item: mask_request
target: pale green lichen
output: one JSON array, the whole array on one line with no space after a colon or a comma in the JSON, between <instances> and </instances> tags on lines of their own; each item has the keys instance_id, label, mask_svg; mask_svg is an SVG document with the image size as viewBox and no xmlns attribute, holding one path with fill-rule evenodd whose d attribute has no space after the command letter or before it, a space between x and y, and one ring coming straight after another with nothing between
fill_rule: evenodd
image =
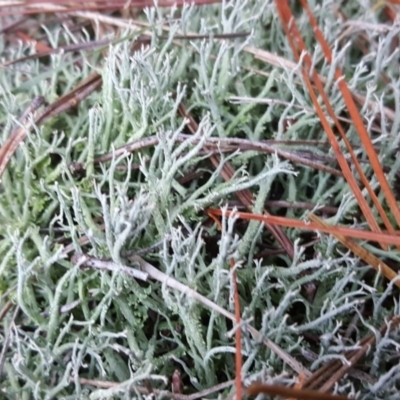
<instances>
[{"instance_id":1,"label":"pale green lichen","mask_svg":"<svg viewBox=\"0 0 400 400\"><path fill-rule=\"evenodd\" d=\"M379 335L377 330L391 314L399 314L397 286L371 275L369 269L326 234L313 246L311 255L302 246L308 239L296 229L284 229L294 244L294 260L283 254L256 259L257 253L276 244L259 222L244 225L233 218L224 218L221 234L215 226L203 225L205 207L221 207L239 190L250 189L255 197L253 212L262 213L265 201L273 199L338 207L329 222L367 228L355 218L358 205L343 179L283 160L278 155L222 153L220 165L214 169L201 151L207 137L244 137L254 140L326 140L305 86L296 71L267 65L245 51L245 45L264 49L293 61L293 56L272 1L229 1L211 6L145 10L145 17L154 33L150 45L131 53L131 44L136 36L128 30L107 50L105 59L96 51L51 56L47 62L31 59L0 70L0 119L3 144L16 123L16 118L39 93L51 103L97 69L103 79L102 88L80 103L74 111L64 113L31 130L3 174L0 198L0 280L3 306L10 297L18 308L14 325L11 312L5 316L0 336L3 345L8 337L1 391L8 398L63 399L146 398L133 388L148 379L154 388L170 389L169 381L175 369L181 369L187 394L235 378L233 323L187 296L155 282L141 283L121 274L74 267L60 245L72 244L74 251L127 264L127 254L162 242L145 257L158 268L232 313L234 292L228 258L236 257L243 319L312 370L357 345L357 341L374 331L378 340L365 357L363 371L369 374L374 383L346 377L334 390L367 399L396 399L398 333ZM379 25L379 13L372 12L366 2L346 2L340 6L350 19L347 24L334 15L337 1L309 2L334 53L335 64L340 65L351 88L375 103L375 107L362 106L362 113L392 185L399 167L400 85L398 64L391 43L400 33L397 25L362 31L375 46L364 56L351 36L336 41L353 20ZM280 358L243 331L244 377L249 380L273 378L278 383L294 383L296 375ZM334 79L333 70L324 59L305 14L298 12L296 21L325 84L336 114L346 115L346 107ZM130 155L123 154L99 166L95 158L124 144L157 134L158 144ZM46 36L54 46L93 37L85 31L79 38L58 24L45 28ZM193 141L177 142L178 134L187 133L187 123L177 116L177 107L182 100L200 125ZM0 38L2 61L17 59L31 52L30 45L5 46L4 37ZM119 382L118 386L104 390L81 384L78 377ZM173 42L176 32L210 34L210 39ZM250 31L246 38L213 41L212 34ZM376 255L400 262L399 250L386 251L365 244ZM225 183L219 173L228 160L236 169L235 177ZM305 219L305 210L274 208L270 212L284 212L287 217ZM312 303L302 292L302 285L314 282L318 288ZM344 330L356 314L360 318L353 337L343 338ZM179 183L183 175L198 170L204 174L187 184ZM290 151L315 151L314 146L281 146ZM355 130L349 124L347 134L356 147L359 143ZM85 177L73 173L72 163L84 165ZM261 104L265 98L287 102L288 106ZM232 96L253 99L251 104L230 102ZM305 332L320 336L320 341L309 342L304 339ZM313 350L318 361L302 358L305 350ZM159 37L166 22L171 29L167 40ZM381 117L381 133L372 124L375 114ZM383 106L394 108L393 121L384 114ZM316 150L319 155L334 154L327 147ZM366 303L372 314L364 317L360 310ZM362 164L376 189L369 164ZM360 158L365 159L364 149L355 147ZM383 84L380 73L385 73L390 83ZM227 388L219 397L224 399L232 390ZM86 235L89 243L82 245L79 240Z\"/></svg>"}]
</instances>

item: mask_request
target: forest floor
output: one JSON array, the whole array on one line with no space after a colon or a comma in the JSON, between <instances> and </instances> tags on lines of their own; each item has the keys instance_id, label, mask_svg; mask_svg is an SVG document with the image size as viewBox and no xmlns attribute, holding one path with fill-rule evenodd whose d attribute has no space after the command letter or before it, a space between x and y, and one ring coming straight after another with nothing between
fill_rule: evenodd
<instances>
[{"instance_id":1,"label":"forest floor","mask_svg":"<svg viewBox=\"0 0 400 400\"><path fill-rule=\"evenodd\" d=\"M241 399L246 396L316 399L398 399L399 376L400 154L400 46L400 1L263 0L123 1L10 1L0 2L0 217L0 391L6 399Z\"/></svg>"}]
</instances>

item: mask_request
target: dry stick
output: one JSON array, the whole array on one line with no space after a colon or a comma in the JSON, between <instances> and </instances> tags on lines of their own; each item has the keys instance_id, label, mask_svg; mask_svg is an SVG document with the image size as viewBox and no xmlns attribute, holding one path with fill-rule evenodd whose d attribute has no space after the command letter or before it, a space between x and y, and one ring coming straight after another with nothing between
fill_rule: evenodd
<instances>
[{"instance_id":1,"label":"dry stick","mask_svg":"<svg viewBox=\"0 0 400 400\"><path fill-rule=\"evenodd\" d=\"M193 298L212 310L219 313L232 321L236 324L236 319L235 315L231 313L182 283L167 275L150 264L139 256L136 255L129 257L129 260L139 265L140 270L146 272L150 278L159 282L192 298ZM265 345L286 363L295 371L299 374L304 372L308 378L312 374L301 365L301 364L268 338L262 338L261 334L254 328L243 321L240 321L250 334L257 340L262 340Z\"/></svg>"},{"instance_id":2,"label":"dry stick","mask_svg":"<svg viewBox=\"0 0 400 400\"><path fill-rule=\"evenodd\" d=\"M268 200L264 203L270 207L288 208L295 209L304 209L310 211L316 209L318 203L300 202L302 201L294 202L282 200ZM338 207L328 206L319 206L318 211L322 213L331 214L335 215L338 211Z\"/></svg>"},{"instance_id":3,"label":"dry stick","mask_svg":"<svg viewBox=\"0 0 400 400\"><path fill-rule=\"evenodd\" d=\"M236 319L235 316L206 298L195 291L163 273L137 255L127 255L127 259L128 259L139 264L140 270L146 272L149 278L156 280L168 286L194 298L213 310L223 315L235 323ZM262 339L261 334L254 328L247 324L245 326L255 339L260 340L272 351L276 354L294 370L298 373L305 373L307 377L312 374L298 362L277 345L269 339L266 338ZM72 244L63 248L63 253L67 254L74 251L74 245ZM81 245L88 243L89 240L86 236L79 239ZM104 225L99 228L104 230ZM71 261L76 259L73 257Z\"/></svg>"},{"instance_id":4,"label":"dry stick","mask_svg":"<svg viewBox=\"0 0 400 400\"><path fill-rule=\"evenodd\" d=\"M307 389L298 389L275 385L270 385L259 383L255 383L247 388L246 393L252 396L255 396L262 393L267 394L274 396L283 396L287 397L291 396L298 400L349 400L349 398L345 396L336 395L324 393L318 391Z\"/></svg>"},{"instance_id":5,"label":"dry stick","mask_svg":"<svg viewBox=\"0 0 400 400\"><path fill-rule=\"evenodd\" d=\"M17 127L12 133L9 138L0 150L0 177L1 177L11 158L21 142L25 139L27 130L28 130L35 124L39 124L71 107L75 106L83 99L100 86L101 82L101 77L97 73L93 73L85 80L69 93L63 96L47 107L41 115L37 116L33 119L29 119L29 116L39 108L46 100L42 97L38 97L33 100L31 104L23 114L20 119L21 126Z\"/></svg>"},{"instance_id":6,"label":"dry stick","mask_svg":"<svg viewBox=\"0 0 400 400\"><path fill-rule=\"evenodd\" d=\"M140 280L147 281L148 277L148 274L144 272L131 267L126 266L121 264L117 264L111 261L107 260L102 260L86 254L75 254L71 259L72 264L82 267L88 267L100 270L121 273L121 272L132 277Z\"/></svg>"},{"instance_id":7,"label":"dry stick","mask_svg":"<svg viewBox=\"0 0 400 400\"><path fill-rule=\"evenodd\" d=\"M7 33L11 30L11 31L16 28L23 23L29 19L26 17L22 17L22 18L15 21L16 22L11 22L11 23L0 28L0 35L6 34Z\"/></svg>"},{"instance_id":8,"label":"dry stick","mask_svg":"<svg viewBox=\"0 0 400 400\"><path fill-rule=\"evenodd\" d=\"M43 113L38 119L37 123L41 123L49 119L54 116L59 114L76 105L100 86L102 82L101 76L96 72L95 72L90 75L71 91L58 99L53 103L47 107Z\"/></svg>"},{"instance_id":9,"label":"dry stick","mask_svg":"<svg viewBox=\"0 0 400 400\"><path fill-rule=\"evenodd\" d=\"M2 321L5 316L12 307L14 303L12 300L9 300L4 306L1 310L0 313L0 322Z\"/></svg>"},{"instance_id":10,"label":"dry stick","mask_svg":"<svg viewBox=\"0 0 400 400\"><path fill-rule=\"evenodd\" d=\"M196 400L232 386L235 380L230 380L222 383L203 390L199 392L188 395L180 394L158 389L152 389L152 392L157 396L163 396L176 400ZM79 378L80 384L84 385L88 385L104 389L108 389L120 386L122 384L118 382L102 381L83 378ZM135 386L134 389L140 393L145 395L151 393L147 387ZM70 382L73 383L74 382L74 378L70 376Z\"/></svg>"},{"instance_id":11,"label":"dry stick","mask_svg":"<svg viewBox=\"0 0 400 400\"><path fill-rule=\"evenodd\" d=\"M172 376L171 381L171 385L172 391L173 393L182 394L183 388L183 384L180 371L177 369L175 369Z\"/></svg>"},{"instance_id":12,"label":"dry stick","mask_svg":"<svg viewBox=\"0 0 400 400\"><path fill-rule=\"evenodd\" d=\"M23 113L19 119L19 126L13 130L10 136L0 149L0 177L1 177L11 158L20 144L25 138L28 130L31 129L35 122L33 113L34 114L40 107L45 102L44 98L40 96L35 98L28 107Z\"/></svg>"},{"instance_id":13,"label":"dry stick","mask_svg":"<svg viewBox=\"0 0 400 400\"><path fill-rule=\"evenodd\" d=\"M343 176L342 172L338 170L319 163L315 160L303 157L292 152L282 150L264 141L254 142L250 140L243 139L210 137L205 140L205 144L207 145L207 150L211 151L210 146L219 148L222 152L225 148L220 145L227 145L230 152L238 149L243 150L249 150L260 151L272 154L276 154L295 163L302 164L331 174L337 176ZM147 147L153 146L159 143L160 139L156 136L149 136L127 144L120 147L104 155L98 157L93 161L96 163L106 162L127 152L132 152ZM192 141L194 144L201 140L190 135L184 134L180 134L175 137L176 142L182 142L188 140ZM328 161L327 158L322 157L321 161Z\"/></svg>"},{"instance_id":14,"label":"dry stick","mask_svg":"<svg viewBox=\"0 0 400 400\"><path fill-rule=\"evenodd\" d=\"M26 61L32 59L36 59L50 55L55 54L62 54L70 52L80 51L87 50L92 50L98 47L105 46L112 43L112 39L104 39L97 41L80 43L76 43L55 48L51 48L37 53L22 57L18 59L11 60L4 63L0 64L0 68L2 68Z\"/></svg>"},{"instance_id":15,"label":"dry stick","mask_svg":"<svg viewBox=\"0 0 400 400\"><path fill-rule=\"evenodd\" d=\"M101 39L103 40L75 43L48 49L26 56L5 62L0 64L0 68L2 68L33 59L44 57L55 54L64 54L69 52L73 52L87 50L93 50L99 47L104 47L113 43L115 39ZM219 39L230 39L248 36L251 33L245 32L237 32L239 33L225 34L214 34L212 38ZM195 40L208 39L211 35L176 35L174 40ZM136 38L135 37L135 42L147 42L151 41L151 37L147 35L142 35ZM162 35L156 37L159 39L168 40L167 36Z\"/></svg>"},{"instance_id":16,"label":"dry stick","mask_svg":"<svg viewBox=\"0 0 400 400\"><path fill-rule=\"evenodd\" d=\"M281 246L286 250L286 251L292 260L294 256L294 250L293 245L288 238L281 228L276 226L269 223L264 223L268 229L273 235ZM188 119L189 123L189 128L193 134L198 131L199 128L197 122L193 118L188 112L185 106L181 103L179 106L178 110L182 117ZM252 193L247 189L235 193L237 196L248 209L252 209L254 202L254 198ZM225 181L229 181L235 174L235 170L229 162L226 162L222 168L221 175ZM215 168L218 168L221 162L221 158L217 155L211 156L211 160Z\"/></svg>"},{"instance_id":17,"label":"dry stick","mask_svg":"<svg viewBox=\"0 0 400 400\"><path fill-rule=\"evenodd\" d=\"M203 390L201 391L187 396L187 400L196 400L201 398L205 398L205 397L218 391L222 390L231 386L234 384L234 380L229 380L231 381L224 382Z\"/></svg>"},{"instance_id":18,"label":"dry stick","mask_svg":"<svg viewBox=\"0 0 400 400\"><path fill-rule=\"evenodd\" d=\"M124 0L120 1L114 0L108 4L98 5L94 2L79 2L63 1L57 3L61 4L65 4L69 6L63 6L49 2L41 1L29 0L25 2L20 0L9 0L7 3L7 9L21 7L20 13L24 15L42 13L67 13L72 14L72 12L104 11L113 11L126 8L127 7L141 9L154 7L154 3L153 0L141 1L128 1ZM161 0L156 3L160 7L183 7L191 4L196 5L203 5L219 3L222 1L220 0ZM17 13L17 10L12 11L0 12L0 16L13 15Z\"/></svg>"}]
</instances>

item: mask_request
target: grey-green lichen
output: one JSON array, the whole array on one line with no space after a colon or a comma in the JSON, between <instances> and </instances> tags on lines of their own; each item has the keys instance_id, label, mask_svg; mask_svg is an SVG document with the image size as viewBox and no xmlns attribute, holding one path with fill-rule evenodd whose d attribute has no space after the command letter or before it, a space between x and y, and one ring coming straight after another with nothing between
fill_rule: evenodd
<instances>
[{"instance_id":1,"label":"grey-green lichen","mask_svg":"<svg viewBox=\"0 0 400 400\"><path fill-rule=\"evenodd\" d=\"M377 341L365 357L360 367L369 379L344 378L334 390L366 399L395 399L399 380L397 332L381 336L376 331L391 315L399 313L398 290L340 246L334 238L324 235L308 250L302 246L315 237L293 229L284 229L294 244L294 259L273 250L260 258L258 254L278 247L261 223L224 218L222 232L206 221L205 207L223 207L238 190L250 189L254 195L254 212L262 213L267 199L338 207L330 222L366 228L357 216L357 204L344 180L261 152L221 152L220 166L214 169L203 147L208 137L245 137L252 140L327 140L297 70L265 64L246 51L246 46L269 51L289 60L294 59L272 1L234 1L208 6L145 10L144 17L153 33L150 45L130 52L136 36L127 28L105 52L95 51L54 55L47 60L33 59L0 69L0 118L2 143L17 123L16 118L36 95L43 95L50 104L95 70L102 75L102 87L72 109L30 130L2 177L0 197L0 280L1 308L10 298L16 311L5 315L0 333L2 347L8 344L3 356L2 394L10 399L146 398L133 388L147 385L168 390L174 369L181 370L186 394L235 378L233 323L189 297L156 282L141 283L121 274L80 268L72 264L64 246L72 246L73 251L122 264L129 263L127 255L158 243L145 257L157 268L233 313L233 293L229 259L235 257L243 319L312 371L356 345L361 338L374 331ZM327 0L309 2L330 45L335 49L335 63L341 66L351 89L377 104L361 110L392 184L399 166L399 69L390 45L400 33L397 25L375 30L353 27L353 35L337 41L352 21L361 21L381 27L380 14L371 10L366 2L334 2ZM262 378L291 383L297 375L273 352L243 331L244 377L249 381ZM346 106L304 14L298 12L296 21L321 75L327 77L326 87L337 115L346 115ZM158 144L131 154L124 154L98 165L95 158L125 144L157 134ZM59 23L46 28L46 36L54 46L96 37L98 32L73 34ZM178 142L177 135L188 132L187 122L177 115L178 104L183 101L200 126L192 141ZM19 58L32 51L30 45L8 46L5 37L0 37L2 62ZM299 219L307 217L304 208L271 208L271 212ZM298 144L283 149L333 155L330 149ZM120 383L105 390L81 383L80 378ZM397 248L385 251L369 246L369 250L398 263L400 258ZM173 41L176 33L210 34L210 39ZM219 173L228 160L237 170L230 182L224 182ZM214 41L213 34L245 32L248 37ZM359 52L356 39L361 31L371 44L366 54ZM358 147L359 140L351 123L347 127L348 138ZM302 292L306 284L315 284L315 296L311 300ZM351 337L345 337L345 330L355 316L359 320ZM335 16L336 6L349 16L348 23ZM383 105L395 109L392 121L384 114ZM183 176L199 172L189 183L180 183ZM362 166L376 188L368 162ZM73 163L83 165L84 175L74 172ZM233 96L253 101L236 104L230 100ZM380 132L370 122L380 116ZM360 159L366 158L362 148L355 147ZM385 73L390 82L383 85L380 74ZM233 389L224 389L219 398L225 398ZM286 103L261 103L266 98ZM303 358L307 351L318 359ZM168 24L169 34L161 29Z\"/></svg>"}]
</instances>

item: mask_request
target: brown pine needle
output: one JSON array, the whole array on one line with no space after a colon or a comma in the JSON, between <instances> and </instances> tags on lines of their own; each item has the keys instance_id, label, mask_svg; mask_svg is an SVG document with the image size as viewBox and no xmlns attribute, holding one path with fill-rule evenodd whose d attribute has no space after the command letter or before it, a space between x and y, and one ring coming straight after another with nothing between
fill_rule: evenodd
<instances>
[{"instance_id":1,"label":"brown pine needle","mask_svg":"<svg viewBox=\"0 0 400 400\"><path fill-rule=\"evenodd\" d=\"M31 104L29 106L23 113L19 119L19 122L21 125L14 129L10 136L0 149L0 177L1 177L10 160L20 144L25 138L28 130L32 128L33 124L35 123L34 118L35 113L41 106L45 101L43 97L39 96L32 100ZM28 117L32 117L31 119Z\"/></svg>"},{"instance_id":2,"label":"brown pine needle","mask_svg":"<svg viewBox=\"0 0 400 400\"><path fill-rule=\"evenodd\" d=\"M349 113L353 121L364 147L376 176L385 195L388 204L394 216L399 227L400 227L400 209L383 171L383 169L361 117L349 89L345 79L343 79L343 73L337 66L335 69L335 78L348 108ZM328 44L319 28L314 16L311 11L306 0L301 0L302 5L308 16L314 32L329 63L333 63L332 53ZM377 197L363 174L361 174L361 178L370 195L373 200L386 227L389 231L393 230L390 222ZM359 173L363 170L356 164L357 169ZM347 135L341 132L343 138ZM337 126L341 124L337 121Z\"/></svg>"},{"instance_id":3,"label":"brown pine needle","mask_svg":"<svg viewBox=\"0 0 400 400\"><path fill-rule=\"evenodd\" d=\"M363 260L369 265L373 267L377 272L380 272L390 281L399 277L399 275L390 268L390 267L377 257L356 243L351 239L337 233L332 232L331 234L346 247ZM313 222L322 227L329 228L335 228L328 224L313 214L309 212L309 217ZM395 281L396 286L400 288L400 279Z\"/></svg>"},{"instance_id":4,"label":"brown pine needle","mask_svg":"<svg viewBox=\"0 0 400 400\"><path fill-rule=\"evenodd\" d=\"M345 135L331 105L328 97L320 80L316 71L312 67L312 61L310 56L307 51L299 31L295 23L294 17L286 1L276 1L276 5L280 15L286 35L297 61L300 62L300 54L303 53L303 60L306 66L302 68L303 77L316 110L325 131L329 139L343 173L351 189L359 204L360 208L372 230L379 233L381 230L359 187L357 182L342 152L338 141L320 105L308 75L309 70L313 70L312 77L314 82L321 96L330 115L334 120L337 127L341 131L343 136ZM353 154L353 160L364 184L368 184L367 180L363 175L362 170ZM389 226L392 230L390 223Z\"/></svg>"},{"instance_id":5,"label":"brown pine needle","mask_svg":"<svg viewBox=\"0 0 400 400\"><path fill-rule=\"evenodd\" d=\"M400 236L393 234L372 232L363 230L338 226L333 227L329 226L322 226L318 224L289 218L269 215L263 215L243 212L231 211L227 210L225 212L227 216L231 215L232 213L236 214L238 218L246 220L255 220L263 222L286 227L295 228L311 231L314 230L332 234L337 233L342 235L364 240L374 241L375 242L400 246ZM207 211L218 216L222 216L222 211L219 209L210 209Z\"/></svg>"},{"instance_id":6,"label":"brown pine needle","mask_svg":"<svg viewBox=\"0 0 400 400\"><path fill-rule=\"evenodd\" d=\"M258 383L255 383L246 389L247 394L251 396L255 396L259 394L266 394L274 396L283 396L287 397L291 396L298 400L348 400L348 397L344 396L330 394L308 389L298 389L275 385L270 385Z\"/></svg>"}]
</instances>

